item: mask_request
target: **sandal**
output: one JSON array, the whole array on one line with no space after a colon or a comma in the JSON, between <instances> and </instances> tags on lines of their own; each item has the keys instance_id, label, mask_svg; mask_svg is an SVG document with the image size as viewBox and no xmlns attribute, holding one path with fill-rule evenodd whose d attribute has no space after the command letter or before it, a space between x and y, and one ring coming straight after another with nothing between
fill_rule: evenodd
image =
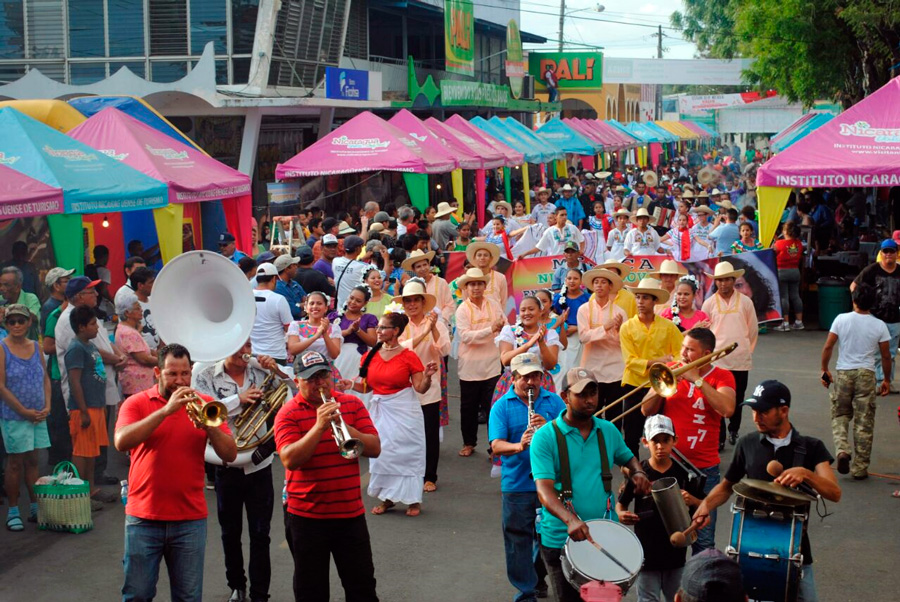
<instances>
[{"instance_id":1,"label":"sandal","mask_svg":"<svg viewBox=\"0 0 900 602\"><path fill-rule=\"evenodd\" d=\"M435 492L437 488L435 483L430 481L426 481L424 484L423 491L426 492Z\"/></svg>"},{"instance_id":2,"label":"sandal","mask_svg":"<svg viewBox=\"0 0 900 602\"><path fill-rule=\"evenodd\" d=\"M15 516L13 517L9 517L6 522L6 528L10 531L15 532L24 531L24 524L19 516Z\"/></svg>"},{"instance_id":3,"label":"sandal","mask_svg":"<svg viewBox=\"0 0 900 602\"><path fill-rule=\"evenodd\" d=\"M413 504L408 507L406 511L406 515L410 517L415 517L420 515L421 511L420 504Z\"/></svg>"},{"instance_id":4,"label":"sandal","mask_svg":"<svg viewBox=\"0 0 900 602\"><path fill-rule=\"evenodd\" d=\"M474 446L465 445L459 452L459 456L464 457L468 457L474 454Z\"/></svg>"},{"instance_id":5,"label":"sandal","mask_svg":"<svg viewBox=\"0 0 900 602\"><path fill-rule=\"evenodd\" d=\"M895 498L900 498L900 490L896 490L890 495Z\"/></svg>"},{"instance_id":6,"label":"sandal","mask_svg":"<svg viewBox=\"0 0 900 602\"><path fill-rule=\"evenodd\" d=\"M385 501L380 504L372 508L371 513L374 515L382 515L387 511L393 508L395 504L389 501Z\"/></svg>"}]
</instances>

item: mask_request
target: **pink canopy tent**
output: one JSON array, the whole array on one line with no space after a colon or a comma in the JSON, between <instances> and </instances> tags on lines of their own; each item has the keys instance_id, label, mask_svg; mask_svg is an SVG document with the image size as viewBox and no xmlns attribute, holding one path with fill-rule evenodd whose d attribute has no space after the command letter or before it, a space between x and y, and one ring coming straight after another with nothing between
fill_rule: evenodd
<instances>
[{"instance_id":1,"label":"pink canopy tent","mask_svg":"<svg viewBox=\"0 0 900 602\"><path fill-rule=\"evenodd\" d=\"M702 128L694 123L690 121L685 120L681 120L677 122L683 126L700 136L701 139L708 139L712 137L710 133L706 131Z\"/></svg>"},{"instance_id":2,"label":"pink canopy tent","mask_svg":"<svg viewBox=\"0 0 900 602\"><path fill-rule=\"evenodd\" d=\"M438 121L435 117L430 117L423 122L432 131L443 138L456 152L460 162L460 167L467 169L493 169L504 166L506 159L502 153L460 131L445 123ZM464 156L467 163L474 164L477 160L479 164L471 168L464 166Z\"/></svg>"},{"instance_id":3,"label":"pink canopy tent","mask_svg":"<svg viewBox=\"0 0 900 602\"><path fill-rule=\"evenodd\" d=\"M249 253L252 246L250 223L252 216L252 198L250 177L212 158L194 147L183 143L111 106L95 114L78 126L68 132L69 136L92 147L125 164L168 185L170 205L222 199L228 230L235 236L237 248ZM177 230L179 243L183 222L183 211L174 206L165 225L157 215L157 226ZM174 254L180 253L181 249L171 249Z\"/></svg>"},{"instance_id":4,"label":"pink canopy tent","mask_svg":"<svg viewBox=\"0 0 900 602\"><path fill-rule=\"evenodd\" d=\"M449 172L456 168L456 161L434 153L406 133L370 112L362 112L276 168L276 179L281 180L304 177L379 171L391 171L428 174Z\"/></svg>"},{"instance_id":5,"label":"pink canopy tent","mask_svg":"<svg viewBox=\"0 0 900 602\"><path fill-rule=\"evenodd\" d=\"M458 157L448 143L434 133L419 119L406 109L403 109L387 121L413 138L429 151L451 162L456 162L459 167L474 168L464 166L462 161ZM470 157L466 163L473 163Z\"/></svg>"},{"instance_id":6,"label":"pink canopy tent","mask_svg":"<svg viewBox=\"0 0 900 602\"><path fill-rule=\"evenodd\" d=\"M623 150L633 148L640 144L636 139L626 134L617 128L605 122L598 120L585 120L586 125L600 132L602 136L607 136L616 142L614 143Z\"/></svg>"},{"instance_id":7,"label":"pink canopy tent","mask_svg":"<svg viewBox=\"0 0 900 602\"><path fill-rule=\"evenodd\" d=\"M63 213L64 207L62 190L43 183L4 165L0 163L0 219L4 220L9 219Z\"/></svg>"},{"instance_id":8,"label":"pink canopy tent","mask_svg":"<svg viewBox=\"0 0 900 602\"><path fill-rule=\"evenodd\" d=\"M760 218L760 240L767 245L772 239L791 190L795 188L838 187L889 187L900 186L900 78L894 78L877 91L795 143L762 165L757 173L757 178Z\"/></svg>"},{"instance_id":9,"label":"pink canopy tent","mask_svg":"<svg viewBox=\"0 0 900 602\"><path fill-rule=\"evenodd\" d=\"M446 124L462 132L488 146L497 150L503 154L506 160L505 165L509 167L520 165L524 162L524 154L511 148L470 123L459 115L453 115L446 120Z\"/></svg>"},{"instance_id":10,"label":"pink canopy tent","mask_svg":"<svg viewBox=\"0 0 900 602\"><path fill-rule=\"evenodd\" d=\"M603 146L603 151L611 151L618 150L617 145L608 136L604 136L595 129L587 125L583 120L571 118L563 118L562 121L567 125L591 140Z\"/></svg>"},{"instance_id":11,"label":"pink canopy tent","mask_svg":"<svg viewBox=\"0 0 900 602\"><path fill-rule=\"evenodd\" d=\"M806 113L774 136L770 140L770 144L773 144L811 119L817 114L813 113Z\"/></svg>"}]
</instances>

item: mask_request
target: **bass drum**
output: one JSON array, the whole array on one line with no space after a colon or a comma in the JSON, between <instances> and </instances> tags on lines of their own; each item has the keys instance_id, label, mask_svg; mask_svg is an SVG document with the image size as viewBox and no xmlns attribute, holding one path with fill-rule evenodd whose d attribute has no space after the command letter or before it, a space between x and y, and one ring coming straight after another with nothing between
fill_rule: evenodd
<instances>
[{"instance_id":1,"label":"bass drum","mask_svg":"<svg viewBox=\"0 0 900 602\"><path fill-rule=\"evenodd\" d=\"M621 588L623 596L634 583L643 565L644 557L642 546L636 535L631 530L616 522L603 519L585 521L589 528L593 539L629 570L624 570L588 541L575 542L569 538L566 542L561 560L563 573L570 584L577 589L593 581L598 581L615 584Z\"/></svg>"}]
</instances>

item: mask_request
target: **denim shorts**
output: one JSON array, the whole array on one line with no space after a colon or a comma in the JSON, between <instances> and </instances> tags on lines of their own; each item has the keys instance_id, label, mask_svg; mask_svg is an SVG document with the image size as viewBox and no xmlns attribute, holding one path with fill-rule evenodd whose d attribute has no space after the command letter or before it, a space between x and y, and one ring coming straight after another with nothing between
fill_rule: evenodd
<instances>
[{"instance_id":1,"label":"denim shorts","mask_svg":"<svg viewBox=\"0 0 900 602\"><path fill-rule=\"evenodd\" d=\"M42 449L51 447L46 420L36 423L26 420L0 420L0 430L7 453L12 454L27 453L37 449Z\"/></svg>"}]
</instances>

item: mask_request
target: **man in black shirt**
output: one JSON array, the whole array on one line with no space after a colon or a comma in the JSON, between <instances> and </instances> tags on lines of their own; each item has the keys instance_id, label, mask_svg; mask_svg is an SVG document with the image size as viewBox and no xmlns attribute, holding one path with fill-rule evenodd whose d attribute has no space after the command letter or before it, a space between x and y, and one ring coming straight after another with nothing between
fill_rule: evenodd
<instances>
[{"instance_id":1,"label":"man in black shirt","mask_svg":"<svg viewBox=\"0 0 900 602\"><path fill-rule=\"evenodd\" d=\"M298 270L293 279L300 284L307 293L316 291L322 292L331 297L335 296L335 288L329 283L328 278L324 273L313 268L313 253L311 248L307 246L299 246L296 251L296 255L299 259Z\"/></svg>"},{"instance_id":2,"label":"man in black shirt","mask_svg":"<svg viewBox=\"0 0 900 602\"><path fill-rule=\"evenodd\" d=\"M804 484L810 486L828 501L839 502L841 491L831 466L833 458L821 440L801 435L791 424L789 418L791 396L788 387L776 380L765 380L756 387L752 396L742 403L751 409L758 432L745 435L738 441L732 462L721 483L713 488L694 513L694 521L702 528L708 524L710 512L723 504L731 497L733 486L744 478L772 481L789 488ZM799 587L797 602L817 601L812 568L812 554L807 532L808 523L804 523L801 550L803 558L803 573ZM785 468L779 477L773 478L768 472L768 463L775 459ZM748 590L757 584L745 583Z\"/></svg>"},{"instance_id":3,"label":"man in black shirt","mask_svg":"<svg viewBox=\"0 0 900 602\"><path fill-rule=\"evenodd\" d=\"M891 356L891 373L888 380L892 383L894 375L894 361L900 341L900 272L897 268L898 246L896 242L889 238L881 243L880 261L865 267L851 285L851 293L859 283L865 283L875 288L877 301L871 312L875 317L883 321L887 326L890 334L889 349ZM876 365L876 378L878 382L884 379L883 371L879 361ZM891 384L891 393L898 392Z\"/></svg>"}]
</instances>

